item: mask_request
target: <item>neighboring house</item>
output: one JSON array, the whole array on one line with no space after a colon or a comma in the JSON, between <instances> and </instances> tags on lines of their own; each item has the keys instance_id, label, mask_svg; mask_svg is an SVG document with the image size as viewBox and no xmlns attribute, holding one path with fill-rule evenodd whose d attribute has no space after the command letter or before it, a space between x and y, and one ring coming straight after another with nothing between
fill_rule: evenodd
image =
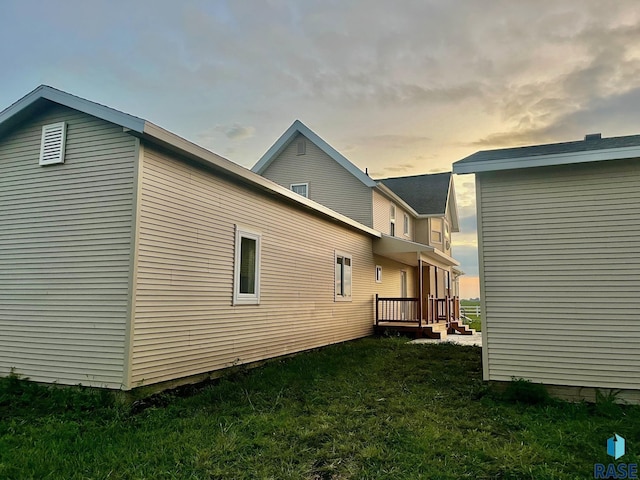
<instances>
[{"instance_id":1,"label":"neighboring house","mask_svg":"<svg viewBox=\"0 0 640 480\"><path fill-rule=\"evenodd\" d=\"M463 273L458 269L459 263L451 255L451 234L459 231L455 192L451 174L445 173L373 180L297 119L263 156L251 170L293 191L324 205L382 233L382 238L374 242L374 252L388 258L392 258L413 268L407 271L409 279L400 279L395 296L405 297L410 296L419 297L421 306L429 296L439 300L439 317L444 316L448 298L458 297L458 277ZM377 263L385 270L383 258L376 258Z\"/></svg>"},{"instance_id":2,"label":"neighboring house","mask_svg":"<svg viewBox=\"0 0 640 480\"><path fill-rule=\"evenodd\" d=\"M484 380L503 381L520 378L549 385L554 394L594 400L597 389L615 390L620 400L640 402L640 135L609 138L587 135L583 141L478 152L454 164L454 174L474 173L476 180L480 275L483 322Z\"/></svg>"},{"instance_id":3,"label":"neighboring house","mask_svg":"<svg viewBox=\"0 0 640 480\"><path fill-rule=\"evenodd\" d=\"M407 295L413 294L409 268L392 255L373 254L382 233L291 191L149 122L44 85L39 87L0 113L0 376L13 372L36 381L86 385L128 390L146 384L160 388L201 379L223 369L372 334L376 295L399 296L399 278L407 281Z\"/></svg>"}]
</instances>

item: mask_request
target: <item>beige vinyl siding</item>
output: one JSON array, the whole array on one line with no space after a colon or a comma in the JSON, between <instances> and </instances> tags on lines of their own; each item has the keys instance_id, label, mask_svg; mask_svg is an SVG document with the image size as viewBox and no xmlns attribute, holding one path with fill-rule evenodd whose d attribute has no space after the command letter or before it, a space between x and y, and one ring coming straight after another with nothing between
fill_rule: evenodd
<instances>
[{"instance_id":1,"label":"beige vinyl siding","mask_svg":"<svg viewBox=\"0 0 640 480\"><path fill-rule=\"evenodd\" d=\"M553 384L610 388L640 388L640 378L634 372L640 371L640 313L638 298L640 282L640 160L602 162L564 167L551 167L492 173L477 174L481 217L479 224L481 241L485 317L487 361L485 375L491 380L509 380L513 377L523 377L538 382Z\"/></svg>"},{"instance_id":2,"label":"beige vinyl siding","mask_svg":"<svg viewBox=\"0 0 640 480\"><path fill-rule=\"evenodd\" d=\"M176 379L372 334L375 273L371 237L346 228L197 167L175 159L167 154L145 146L142 176L132 361L132 386ZM261 235L260 304L232 306L233 289L235 224ZM353 256L352 302L334 302L334 267L336 250Z\"/></svg>"},{"instance_id":3,"label":"beige vinyl siding","mask_svg":"<svg viewBox=\"0 0 640 480\"><path fill-rule=\"evenodd\" d=\"M427 245L429 245L430 237L430 219L426 218L422 219L417 219L414 223L415 227L414 236L414 241Z\"/></svg>"},{"instance_id":4,"label":"beige vinyl siding","mask_svg":"<svg viewBox=\"0 0 640 480\"><path fill-rule=\"evenodd\" d=\"M61 106L46 110L0 140L0 343L0 375L7 375L11 369L35 381L90 385L118 388L123 384L123 363L127 314L134 166L136 139L122 132L122 128ZM42 125L67 121L65 164L40 167L39 156Z\"/></svg>"},{"instance_id":5,"label":"beige vinyl siding","mask_svg":"<svg viewBox=\"0 0 640 480\"><path fill-rule=\"evenodd\" d=\"M407 293L408 297L418 297L417 281L417 268L412 266L406 265L381 256L376 255L374 258L375 264L382 267L382 282L375 284L376 293L383 297L401 297L401 276L400 272L403 270L407 272Z\"/></svg>"},{"instance_id":6,"label":"beige vinyl siding","mask_svg":"<svg viewBox=\"0 0 640 480\"><path fill-rule=\"evenodd\" d=\"M408 212L398 205L379 193L373 189L373 228L387 235L390 235L390 208L392 204L396 206L395 227L395 237L412 241L414 233L414 218L409 214L409 234L404 236L404 215L409 213Z\"/></svg>"},{"instance_id":7,"label":"beige vinyl siding","mask_svg":"<svg viewBox=\"0 0 640 480\"><path fill-rule=\"evenodd\" d=\"M301 183L308 183L308 198L328 207L367 226L372 227L371 188L365 185L354 176L302 135L298 134L279 156L272 162L261 175L287 188L292 184ZM297 155L297 145L299 140L306 140L306 155Z\"/></svg>"}]
</instances>

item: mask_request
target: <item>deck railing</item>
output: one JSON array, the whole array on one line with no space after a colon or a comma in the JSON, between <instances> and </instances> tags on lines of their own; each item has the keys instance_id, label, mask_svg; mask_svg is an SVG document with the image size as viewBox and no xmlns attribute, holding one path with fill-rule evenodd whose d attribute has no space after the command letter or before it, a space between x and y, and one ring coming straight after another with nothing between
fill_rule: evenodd
<instances>
[{"instance_id":1,"label":"deck railing","mask_svg":"<svg viewBox=\"0 0 640 480\"><path fill-rule=\"evenodd\" d=\"M433 296L429 296L423 299L422 306L419 298L381 297L376 293L376 307L375 320L377 325L381 322L396 322L415 323L419 326L426 324L456 321L460 319L460 305L458 297L447 296L443 298L437 298Z\"/></svg>"}]
</instances>

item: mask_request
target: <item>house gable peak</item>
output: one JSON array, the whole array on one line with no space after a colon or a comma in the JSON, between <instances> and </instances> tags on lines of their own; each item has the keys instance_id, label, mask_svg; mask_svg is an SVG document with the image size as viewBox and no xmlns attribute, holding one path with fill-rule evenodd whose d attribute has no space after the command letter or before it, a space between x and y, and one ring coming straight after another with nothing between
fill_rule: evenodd
<instances>
[{"instance_id":1,"label":"house gable peak","mask_svg":"<svg viewBox=\"0 0 640 480\"><path fill-rule=\"evenodd\" d=\"M375 187L377 183L341 154L299 120L295 120L292 124L267 151L253 167L251 170L255 173L262 174L269 166L300 133L303 136L315 145L327 155L368 187Z\"/></svg>"}]
</instances>

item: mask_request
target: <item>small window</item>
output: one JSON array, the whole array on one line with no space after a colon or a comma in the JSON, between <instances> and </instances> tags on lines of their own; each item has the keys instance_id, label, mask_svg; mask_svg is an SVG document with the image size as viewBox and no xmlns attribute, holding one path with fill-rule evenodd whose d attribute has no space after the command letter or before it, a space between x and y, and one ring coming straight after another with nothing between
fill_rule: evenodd
<instances>
[{"instance_id":1,"label":"small window","mask_svg":"<svg viewBox=\"0 0 640 480\"><path fill-rule=\"evenodd\" d=\"M260 245L261 235L254 232L250 232L236 227L235 265L234 276L234 296L233 301L234 305L251 304L259 304L260 292Z\"/></svg>"},{"instance_id":2,"label":"small window","mask_svg":"<svg viewBox=\"0 0 640 480\"><path fill-rule=\"evenodd\" d=\"M376 283L381 283L382 281L382 267L378 265L376 265L375 270L375 279Z\"/></svg>"},{"instance_id":3,"label":"small window","mask_svg":"<svg viewBox=\"0 0 640 480\"><path fill-rule=\"evenodd\" d=\"M442 233L438 231L432 231L432 241L436 243L441 243L442 241Z\"/></svg>"},{"instance_id":4,"label":"small window","mask_svg":"<svg viewBox=\"0 0 640 480\"><path fill-rule=\"evenodd\" d=\"M39 161L39 165L45 165L60 164L64 163L66 136L66 123L63 122L52 124L42 126L42 129L41 147Z\"/></svg>"},{"instance_id":5,"label":"small window","mask_svg":"<svg viewBox=\"0 0 640 480\"><path fill-rule=\"evenodd\" d=\"M351 256L336 252L335 257L335 301L351 301L352 285L352 260Z\"/></svg>"},{"instance_id":6,"label":"small window","mask_svg":"<svg viewBox=\"0 0 640 480\"><path fill-rule=\"evenodd\" d=\"M305 155L306 153L306 143L304 139L301 139L297 141L297 155Z\"/></svg>"},{"instance_id":7,"label":"small window","mask_svg":"<svg viewBox=\"0 0 640 480\"><path fill-rule=\"evenodd\" d=\"M390 207L390 234L391 236L395 236L395 225L396 213L396 209L395 205L391 204Z\"/></svg>"},{"instance_id":8,"label":"small window","mask_svg":"<svg viewBox=\"0 0 640 480\"><path fill-rule=\"evenodd\" d=\"M445 219L444 223L445 231L445 237L446 239L450 239L450 230L448 222Z\"/></svg>"},{"instance_id":9,"label":"small window","mask_svg":"<svg viewBox=\"0 0 640 480\"><path fill-rule=\"evenodd\" d=\"M308 197L308 183L300 183L296 184L292 184L290 185L290 189L294 192L304 197Z\"/></svg>"},{"instance_id":10,"label":"small window","mask_svg":"<svg viewBox=\"0 0 640 480\"><path fill-rule=\"evenodd\" d=\"M404 216L403 231L404 235L409 235L409 217L405 212Z\"/></svg>"}]
</instances>

